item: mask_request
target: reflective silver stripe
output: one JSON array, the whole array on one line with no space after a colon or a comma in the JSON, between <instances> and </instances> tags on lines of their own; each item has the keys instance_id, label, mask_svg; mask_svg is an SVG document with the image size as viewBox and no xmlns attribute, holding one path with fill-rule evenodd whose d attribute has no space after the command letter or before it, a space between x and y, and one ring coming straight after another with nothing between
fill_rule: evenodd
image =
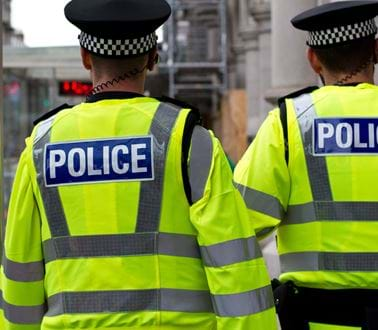
<instances>
[{"instance_id":1,"label":"reflective silver stripe","mask_svg":"<svg viewBox=\"0 0 378 330\"><path fill-rule=\"evenodd\" d=\"M155 232L159 230L161 208L164 180L166 155L169 145L171 134L179 113L179 109L166 103L160 103L153 120L150 129L150 133L153 137L154 173L155 180L141 182L139 201L139 206L136 229L136 232Z\"/></svg>"},{"instance_id":2,"label":"reflective silver stripe","mask_svg":"<svg viewBox=\"0 0 378 330\"><path fill-rule=\"evenodd\" d=\"M39 281L44 279L44 265L43 261L36 262L22 263L15 262L8 259L3 255L2 261L3 265L4 273L8 279L15 281L24 282L30 282Z\"/></svg>"},{"instance_id":3,"label":"reflective silver stripe","mask_svg":"<svg viewBox=\"0 0 378 330\"><path fill-rule=\"evenodd\" d=\"M196 236L188 235L164 233L138 233L134 234L105 235L87 236L77 236L53 238L43 242L44 255L46 263L59 259L120 256L137 255L149 255L158 254L182 257L200 258L199 248L197 243Z\"/></svg>"},{"instance_id":4,"label":"reflective silver stripe","mask_svg":"<svg viewBox=\"0 0 378 330\"><path fill-rule=\"evenodd\" d=\"M280 201L276 198L272 196L262 192L253 189L238 183L235 184L242 195L246 204L249 209L262 213L280 220L284 219L285 210Z\"/></svg>"},{"instance_id":5,"label":"reflective silver stripe","mask_svg":"<svg viewBox=\"0 0 378 330\"><path fill-rule=\"evenodd\" d=\"M36 137L34 141L33 152L34 163L37 174L37 180L41 194L50 230L52 237L69 236L69 231L58 189L57 187L46 187L44 180L44 149L46 144L50 142L51 134L51 126L53 122L53 118L51 118L40 124L36 133Z\"/></svg>"},{"instance_id":6,"label":"reflective silver stripe","mask_svg":"<svg viewBox=\"0 0 378 330\"><path fill-rule=\"evenodd\" d=\"M201 258L200 249L198 245L196 236L177 234L159 233L158 246L158 254L174 256L188 257L193 258Z\"/></svg>"},{"instance_id":7,"label":"reflective silver stripe","mask_svg":"<svg viewBox=\"0 0 378 330\"><path fill-rule=\"evenodd\" d=\"M292 205L288 207L287 218L284 224L298 224L319 221L378 221L378 202L344 202L314 201L316 202L298 205Z\"/></svg>"},{"instance_id":8,"label":"reflective silver stripe","mask_svg":"<svg viewBox=\"0 0 378 330\"><path fill-rule=\"evenodd\" d=\"M51 127L56 117L56 115L55 115L41 122L39 125L35 135L34 144L38 143L41 139L50 134Z\"/></svg>"},{"instance_id":9,"label":"reflective silver stripe","mask_svg":"<svg viewBox=\"0 0 378 330\"><path fill-rule=\"evenodd\" d=\"M326 159L325 157L316 157L312 155L313 125L313 121L317 116L311 94L305 94L297 98L293 99L295 111L296 109L297 119L302 133L303 145L306 159L308 174L313 196L313 200L332 201L332 193L330 185Z\"/></svg>"},{"instance_id":10,"label":"reflective silver stripe","mask_svg":"<svg viewBox=\"0 0 378 330\"><path fill-rule=\"evenodd\" d=\"M30 306L18 306L7 303L3 298L1 290L0 293L0 297L1 307L3 310L5 318L10 322L16 324L20 324L24 325L29 324L29 325L34 324L40 324L44 316L46 309L46 305Z\"/></svg>"},{"instance_id":11,"label":"reflective silver stripe","mask_svg":"<svg viewBox=\"0 0 378 330\"><path fill-rule=\"evenodd\" d=\"M218 316L225 317L238 317L256 314L264 311L273 307L274 307L273 296L272 289L270 285L265 287L254 290L247 292L238 294L222 295L213 295L212 297L215 308L215 312Z\"/></svg>"},{"instance_id":12,"label":"reflective silver stripe","mask_svg":"<svg viewBox=\"0 0 378 330\"><path fill-rule=\"evenodd\" d=\"M288 272L311 271L329 271L352 272L378 272L378 253L344 253L322 252L300 252L298 253L292 253L284 254L280 256L281 269L284 273Z\"/></svg>"},{"instance_id":13,"label":"reflective silver stripe","mask_svg":"<svg viewBox=\"0 0 378 330\"><path fill-rule=\"evenodd\" d=\"M181 290L179 289L152 289L148 290L110 291L84 292L66 292L54 295L48 299L49 309L46 316L55 316L65 314L96 313L106 312L109 313L141 311L173 311L188 312L209 313L213 312L210 295L208 291Z\"/></svg>"},{"instance_id":14,"label":"reflective silver stripe","mask_svg":"<svg viewBox=\"0 0 378 330\"><path fill-rule=\"evenodd\" d=\"M182 290L174 289L160 289L161 297L160 295L161 303L160 310L165 311L189 312L204 313L213 313L213 309L211 297L209 292L207 291Z\"/></svg>"},{"instance_id":15,"label":"reflective silver stripe","mask_svg":"<svg viewBox=\"0 0 378 330\"><path fill-rule=\"evenodd\" d=\"M200 126L195 126L193 132L192 136L191 151L189 165L189 179L191 190L191 195L192 203L198 202L203 196L205 188L209 175L212 163L213 149L212 139L209 132L204 128Z\"/></svg>"},{"instance_id":16,"label":"reflective silver stripe","mask_svg":"<svg viewBox=\"0 0 378 330\"><path fill-rule=\"evenodd\" d=\"M204 265L210 267L220 267L237 263L251 260L263 257L257 240L255 236L247 238L238 239L217 244L209 246L202 246L200 247Z\"/></svg>"}]
</instances>

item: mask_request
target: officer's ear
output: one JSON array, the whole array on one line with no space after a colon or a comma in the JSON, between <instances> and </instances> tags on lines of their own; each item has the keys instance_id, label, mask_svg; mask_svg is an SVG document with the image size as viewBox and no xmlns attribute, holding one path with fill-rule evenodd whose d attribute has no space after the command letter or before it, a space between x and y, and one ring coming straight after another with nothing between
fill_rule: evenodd
<instances>
[{"instance_id":1,"label":"officer's ear","mask_svg":"<svg viewBox=\"0 0 378 330\"><path fill-rule=\"evenodd\" d=\"M153 50L152 49L148 55L148 59L147 68L149 71L153 71L155 66L159 61L159 56L155 47Z\"/></svg>"},{"instance_id":2,"label":"officer's ear","mask_svg":"<svg viewBox=\"0 0 378 330\"><path fill-rule=\"evenodd\" d=\"M312 68L317 75L322 75L323 73L323 66L319 60L315 52L312 48L308 48L307 53L307 57L310 64Z\"/></svg>"},{"instance_id":3,"label":"officer's ear","mask_svg":"<svg viewBox=\"0 0 378 330\"><path fill-rule=\"evenodd\" d=\"M92 60L90 54L87 50L82 47L81 48L81 53L82 63L85 69L90 70L92 70Z\"/></svg>"},{"instance_id":4,"label":"officer's ear","mask_svg":"<svg viewBox=\"0 0 378 330\"><path fill-rule=\"evenodd\" d=\"M377 64L378 62L378 39L375 39L375 47L374 60L374 64Z\"/></svg>"}]
</instances>

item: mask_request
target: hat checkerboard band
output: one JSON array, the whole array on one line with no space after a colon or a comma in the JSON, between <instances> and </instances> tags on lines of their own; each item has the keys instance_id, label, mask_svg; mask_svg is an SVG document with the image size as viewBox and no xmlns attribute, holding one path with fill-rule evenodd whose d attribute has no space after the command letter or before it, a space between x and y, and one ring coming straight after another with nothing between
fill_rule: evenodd
<instances>
[{"instance_id":1,"label":"hat checkerboard band","mask_svg":"<svg viewBox=\"0 0 378 330\"><path fill-rule=\"evenodd\" d=\"M327 46L331 45L338 44L363 38L377 33L377 27L374 19L370 19L365 21L351 24L344 26L339 26L323 30L314 31L310 31L307 41L307 46Z\"/></svg>"},{"instance_id":2,"label":"hat checkerboard band","mask_svg":"<svg viewBox=\"0 0 378 330\"><path fill-rule=\"evenodd\" d=\"M79 36L80 45L89 51L99 55L115 57L135 56L144 54L156 46L157 41L157 37L155 32L151 34L139 38L131 39L118 40L102 38L93 36L82 31Z\"/></svg>"}]
</instances>

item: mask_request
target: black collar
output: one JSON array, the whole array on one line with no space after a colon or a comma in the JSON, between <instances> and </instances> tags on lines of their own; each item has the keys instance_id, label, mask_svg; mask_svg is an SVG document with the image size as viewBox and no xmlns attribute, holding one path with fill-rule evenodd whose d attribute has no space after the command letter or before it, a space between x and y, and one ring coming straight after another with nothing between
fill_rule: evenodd
<instances>
[{"instance_id":1,"label":"black collar","mask_svg":"<svg viewBox=\"0 0 378 330\"><path fill-rule=\"evenodd\" d=\"M130 99L140 97L144 97L144 95L138 93L122 91L111 91L109 92L103 92L92 95L89 95L86 99L86 103L93 103L101 100L112 99Z\"/></svg>"},{"instance_id":2,"label":"black collar","mask_svg":"<svg viewBox=\"0 0 378 330\"><path fill-rule=\"evenodd\" d=\"M359 85L364 83L362 82L352 82L352 83L336 84L334 85L342 87L349 87L347 86L354 87Z\"/></svg>"}]
</instances>

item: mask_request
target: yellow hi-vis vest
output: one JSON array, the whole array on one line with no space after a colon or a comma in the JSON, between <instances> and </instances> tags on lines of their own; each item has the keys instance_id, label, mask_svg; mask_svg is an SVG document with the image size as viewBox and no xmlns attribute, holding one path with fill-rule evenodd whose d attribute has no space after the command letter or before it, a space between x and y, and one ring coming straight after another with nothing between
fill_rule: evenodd
<instances>
[{"instance_id":1,"label":"yellow hi-vis vest","mask_svg":"<svg viewBox=\"0 0 378 330\"><path fill-rule=\"evenodd\" d=\"M232 175L220 144L210 132L198 126L194 128L188 167L193 205L190 205L184 190L182 167L182 143L185 124L190 110L177 108L152 98L136 97L131 99L105 99L64 110L36 126L21 157L13 188L7 225L1 283L2 291L3 329L53 330L58 329L241 329L276 329L276 324L269 277L242 199L232 183Z\"/></svg>"},{"instance_id":2,"label":"yellow hi-vis vest","mask_svg":"<svg viewBox=\"0 0 378 330\"><path fill-rule=\"evenodd\" d=\"M286 101L287 114L289 159L287 165L285 159L285 149L282 127L278 108L271 112L259 131L255 140L237 167L234 178L243 194L256 230L257 236L263 236L278 227L277 241L282 273L280 280L285 281L292 280L299 286L328 289L351 288L378 288L378 170L378 87L368 84L360 84L356 86L327 86L310 93Z\"/></svg>"}]
</instances>

